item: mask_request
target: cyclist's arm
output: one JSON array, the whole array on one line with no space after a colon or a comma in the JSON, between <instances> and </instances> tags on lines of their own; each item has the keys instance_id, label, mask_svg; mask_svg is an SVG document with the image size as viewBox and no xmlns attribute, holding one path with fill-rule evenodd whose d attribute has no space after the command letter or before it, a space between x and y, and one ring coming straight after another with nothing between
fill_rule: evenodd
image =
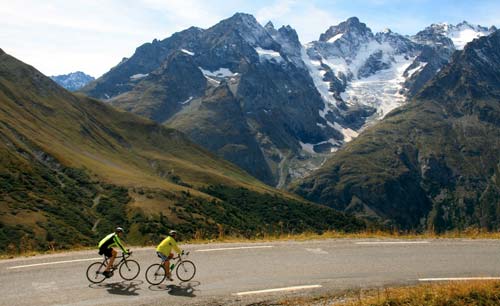
<instances>
[{"instance_id":1,"label":"cyclist's arm","mask_svg":"<svg viewBox=\"0 0 500 306\"><path fill-rule=\"evenodd\" d=\"M123 253L127 254L128 252L125 248L121 242L120 237L119 239L118 235L115 235L114 237L114 241L117 246L119 246Z\"/></svg>"},{"instance_id":2,"label":"cyclist's arm","mask_svg":"<svg viewBox=\"0 0 500 306\"><path fill-rule=\"evenodd\" d=\"M173 245L172 246L174 250L177 254L181 254L182 251L178 246L176 242L175 242L171 244Z\"/></svg>"}]
</instances>

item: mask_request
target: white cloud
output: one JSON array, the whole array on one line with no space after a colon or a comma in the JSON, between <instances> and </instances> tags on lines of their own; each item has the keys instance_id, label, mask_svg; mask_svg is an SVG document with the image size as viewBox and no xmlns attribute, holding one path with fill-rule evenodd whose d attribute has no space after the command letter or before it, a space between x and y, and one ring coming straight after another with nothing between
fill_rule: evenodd
<instances>
[{"instance_id":1,"label":"white cloud","mask_svg":"<svg viewBox=\"0 0 500 306\"><path fill-rule=\"evenodd\" d=\"M290 13L292 8L297 2L296 0L278 0L274 5L264 7L258 10L256 14L256 18L259 22L264 23L271 20L275 20L281 17Z\"/></svg>"},{"instance_id":2,"label":"white cloud","mask_svg":"<svg viewBox=\"0 0 500 306\"><path fill-rule=\"evenodd\" d=\"M257 0L251 2L242 0L214 0L210 1L194 0L56 0L0 0L0 48L36 67L46 74L60 74L78 70L82 70L95 76L99 76L107 71L124 57L132 55L136 47L155 38L164 39L176 32L192 26L207 28L239 11L251 13L263 24L270 20L277 26L289 25L296 29L301 41L305 43L317 39L329 26L337 24L349 17L356 15L371 28L375 31L388 27L403 34L412 34L430 23L428 14L420 15L422 19L410 18L405 18L405 14L394 14L393 11L406 12L406 2L401 0L366 0L364 6L358 5L362 0L337 0L321 1L277 0L273 1ZM498 5L496 1L483 1L472 10L463 13L458 6L452 14L482 25L500 25ZM381 6L379 15L362 9L368 4ZM429 0L412 0L411 3L422 2L429 2ZM389 8L385 14L384 4ZM352 11L353 5L357 11Z\"/></svg>"},{"instance_id":3,"label":"white cloud","mask_svg":"<svg viewBox=\"0 0 500 306\"><path fill-rule=\"evenodd\" d=\"M224 17L219 15L219 9L209 1L189 0L141 0L140 2L150 9L160 12L170 23L175 24L176 28L183 29L192 26L196 26L205 28L214 24Z\"/></svg>"},{"instance_id":4,"label":"white cloud","mask_svg":"<svg viewBox=\"0 0 500 306\"><path fill-rule=\"evenodd\" d=\"M335 10L335 13L321 8L311 2L307 2L290 0L280 0L269 6L261 8L257 13L256 18L263 24L270 20L277 26L282 25L290 25L296 30L302 43L306 43L318 39L319 35L327 30L331 25L335 25L344 20L349 16L345 14L340 10Z\"/></svg>"}]
</instances>

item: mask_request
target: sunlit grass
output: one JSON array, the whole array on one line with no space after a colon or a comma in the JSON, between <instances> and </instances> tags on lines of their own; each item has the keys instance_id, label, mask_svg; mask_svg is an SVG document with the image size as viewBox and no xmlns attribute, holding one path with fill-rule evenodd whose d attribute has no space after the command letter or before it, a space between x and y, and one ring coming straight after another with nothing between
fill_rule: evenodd
<instances>
[{"instance_id":1,"label":"sunlit grass","mask_svg":"<svg viewBox=\"0 0 500 306\"><path fill-rule=\"evenodd\" d=\"M476 306L482 305L486 306L500 305L500 282L496 281L463 281L457 282L436 283L405 287L381 288L365 290L356 290L325 296L310 298L306 297L293 299L284 300L272 305L293 305L297 306L308 305L327 305L350 306L440 306L463 306L467 305Z\"/></svg>"}]
</instances>

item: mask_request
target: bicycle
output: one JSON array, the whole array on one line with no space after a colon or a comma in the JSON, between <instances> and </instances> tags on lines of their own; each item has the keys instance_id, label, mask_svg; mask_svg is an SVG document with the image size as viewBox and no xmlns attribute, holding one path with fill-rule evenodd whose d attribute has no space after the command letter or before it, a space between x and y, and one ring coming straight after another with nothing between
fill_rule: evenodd
<instances>
[{"instance_id":1,"label":"bicycle","mask_svg":"<svg viewBox=\"0 0 500 306\"><path fill-rule=\"evenodd\" d=\"M109 270L113 273L114 270L118 269L120 276L125 280L130 281L134 279L139 275L140 271L140 266L138 262L129 258L133 252L129 252L128 254L122 253L120 261ZM108 257L104 256L104 260L101 262L95 262L89 265L87 269L86 275L89 281L96 284L103 282L106 278L103 273L108 265Z\"/></svg>"},{"instance_id":2,"label":"bicycle","mask_svg":"<svg viewBox=\"0 0 500 306\"><path fill-rule=\"evenodd\" d=\"M184 282L191 280L194 276L196 272L196 266L192 261L188 260L183 260L180 254L176 257L172 258L172 260L178 260L169 267L172 272L175 267L176 269L176 275L178 279ZM164 261L162 260L161 264L153 264L149 266L145 273L146 279L151 285L158 285L164 281L167 275L164 265ZM190 255L188 251L185 255L186 256Z\"/></svg>"}]
</instances>

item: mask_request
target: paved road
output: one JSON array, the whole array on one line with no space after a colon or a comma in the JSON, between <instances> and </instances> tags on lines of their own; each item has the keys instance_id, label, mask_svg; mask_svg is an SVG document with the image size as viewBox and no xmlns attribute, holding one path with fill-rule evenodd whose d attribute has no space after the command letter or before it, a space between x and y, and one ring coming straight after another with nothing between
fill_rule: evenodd
<instances>
[{"instance_id":1,"label":"paved road","mask_svg":"<svg viewBox=\"0 0 500 306\"><path fill-rule=\"evenodd\" d=\"M244 305L255 301L270 300L293 295L316 295L351 288L361 288L416 283L419 279L461 277L500 277L500 240L451 240L389 241L343 239L339 240L322 240L302 242L276 242L272 243L185 245L185 249L191 251L190 257L197 265L198 271L194 279L188 283L181 283L177 280L157 286L151 286L145 281L144 272L147 266L158 261L152 248L135 249L133 257L141 263L142 270L138 278L131 282L122 281L117 274L100 285L90 285L85 276L86 267L99 256L95 252L87 251L0 261L0 305L166 305L219 305L223 304ZM260 292L269 289L284 288L293 289L300 286L296 291Z\"/></svg>"}]
</instances>

